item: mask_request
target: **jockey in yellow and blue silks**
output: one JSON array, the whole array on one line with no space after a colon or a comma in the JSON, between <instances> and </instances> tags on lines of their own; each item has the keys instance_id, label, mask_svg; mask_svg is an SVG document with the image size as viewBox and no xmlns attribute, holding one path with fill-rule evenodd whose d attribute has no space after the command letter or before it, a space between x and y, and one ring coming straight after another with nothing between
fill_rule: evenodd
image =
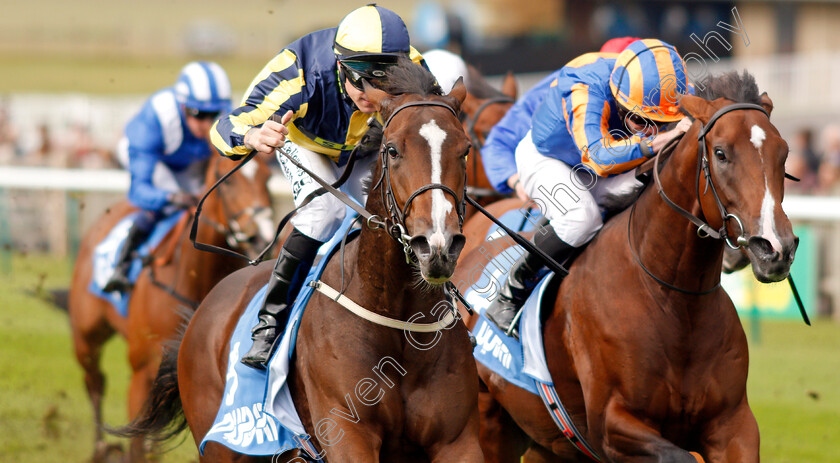
<instances>
[{"instance_id":1,"label":"jockey in yellow and blue silks","mask_svg":"<svg viewBox=\"0 0 840 463\"><path fill-rule=\"evenodd\" d=\"M376 88L378 79L400 57L406 57L423 66L422 57L410 44L408 31L402 19L390 10L371 4L350 12L337 27L310 33L290 44L271 60L252 82L241 105L219 121L212 131L212 142L226 156L237 159L255 150L272 155L277 147L331 184L338 178L352 150L368 129L367 121L377 110L364 93L363 79ZM262 369L270 356L274 342L288 317L288 306L294 299L322 243L328 241L340 226L345 214L345 205L332 195L321 195L300 209L291 221L294 228L280 252L268 288L265 302L259 313L259 324L252 329L253 346L242 360L246 365ZM284 175L291 182L295 206L320 186L284 156L277 156ZM364 204L363 180L370 176L372 156L357 161L352 173L341 189Z\"/></svg>"},{"instance_id":2,"label":"jockey in yellow and blue silks","mask_svg":"<svg viewBox=\"0 0 840 463\"><path fill-rule=\"evenodd\" d=\"M209 140L210 128L219 114L230 110L231 85L225 72L217 63L197 61L189 63L183 67L174 86L165 88L152 95L127 125L117 150L118 161L130 171L129 201L139 209L121 249L114 274L102 289L107 292L129 290L131 285L127 274L130 268L132 253L150 233L158 220L180 208L188 207L196 203L195 195L203 188L205 163L213 153Z\"/></svg>"},{"instance_id":3,"label":"jockey in yellow and blue silks","mask_svg":"<svg viewBox=\"0 0 840 463\"><path fill-rule=\"evenodd\" d=\"M673 46L656 39L635 40L620 53L588 53L573 60L561 69L531 119L531 129L517 146L515 154L516 167L523 189L541 208L550 223L535 234L534 245L561 263L592 238L602 228L604 212L622 209L635 199L643 185L635 179L633 169L657 152L669 141L686 131L690 124L679 111L679 98L689 91L684 62ZM486 316L506 331L513 333L511 325L520 306L533 286L535 277L544 264L537 256L525 253L512 268L496 299L487 309ZM679 121L673 129L665 131L663 126Z\"/></svg>"}]
</instances>

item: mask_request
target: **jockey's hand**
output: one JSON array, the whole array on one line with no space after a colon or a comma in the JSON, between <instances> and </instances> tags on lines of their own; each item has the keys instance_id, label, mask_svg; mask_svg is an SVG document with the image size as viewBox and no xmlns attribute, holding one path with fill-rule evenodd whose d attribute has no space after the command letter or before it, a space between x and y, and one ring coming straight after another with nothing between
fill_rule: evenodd
<instances>
[{"instance_id":1,"label":"jockey's hand","mask_svg":"<svg viewBox=\"0 0 840 463\"><path fill-rule=\"evenodd\" d=\"M692 126L692 122L688 117L684 117L674 128L664 132L661 132L654 137L651 146L653 154L654 155L658 154L662 149L667 144L676 137L686 132Z\"/></svg>"},{"instance_id":2,"label":"jockey's hand","mask_svg":"<svg viewBox=\"0 0 840 463\"><path fill-rule=\"evenodd\" d=\"M510 188L513 189L517 197L522 201L527 203L530 199L528 195L525 191L523 183L520 180L520 175L517 173L508 178L507 183Z\"/></svg>"},{"instance_id":3,"label":"jockey's hand","mask_svg":"<svg viewBox=\"0 0 840 463\"><path fill-rule=\"evenodd\" d=\"M168 197L170 204L182 209L186 209L197 206L198 202L198 198L194 195L188 193L182 192L177 192L175 193L170 193L169 197Z\"/></svg>"},{"instance_id":4,"label":"jockey's hand","mask_svg":"<svg viewBox=\"0 0 840 463\"><path fill-rule=\"evenodd\" d=\"M274 154L275 148L282 147L289 132L286 126L293 116L293 112L290 110L284 114L279 122L269 119L260 127L252 127L246 134L244 138L244 145L249 149L268 154Z\"/></svg>"}]
</instances>

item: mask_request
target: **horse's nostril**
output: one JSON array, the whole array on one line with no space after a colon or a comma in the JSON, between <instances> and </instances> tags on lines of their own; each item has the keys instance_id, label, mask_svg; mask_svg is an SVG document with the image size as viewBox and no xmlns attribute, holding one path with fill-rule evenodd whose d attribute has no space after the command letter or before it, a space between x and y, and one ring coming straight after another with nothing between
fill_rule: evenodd
<instances>
[{"instance_id":1,"label":"horse's nostril","mask_svg":"<svg viewBox=\"0 0 840 463\"><path fill-rule=\"evenodd\" d=\"M777 260L779 256L778 252L774 250L772 244L766 239L759 237L750 237L748 244L749 249L755 256L763 260Z\"/></svg>"},{"instance_id":2,"label":"horse's nostril","mask_svg":"<svg viewBox=\"0 0 840 463\"><path fill-rule=\"evenodd\" d=\"M462 234L458 234L453 237L451 242L447 253L449 258L453 259L457 259L464 247L466 242L466 237Z\"/></svg>"},{"instance_id":3,"label":"horse's nostril","mask_svg":"<svg viewBox=\"0 0 840 463\"><path fill-rule=\"evenodd\" d=\"M418 257L425 257L431 255L431 249L428 241L426 237L421 235L419 235L412 238L409 243L412 250Z\"/></svg>"}]
</instances>

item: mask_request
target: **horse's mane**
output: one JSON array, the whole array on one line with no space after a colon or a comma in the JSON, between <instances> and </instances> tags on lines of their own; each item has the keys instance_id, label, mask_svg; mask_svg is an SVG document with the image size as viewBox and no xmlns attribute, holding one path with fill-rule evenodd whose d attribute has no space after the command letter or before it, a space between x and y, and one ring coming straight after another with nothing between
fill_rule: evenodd
<instances>
[{"instance_id":1,"label":"horse's mane","mask_svg":"<svg viewBox=\"0 0 840 463\"><path fill-rule=\"evenodd\" d=\"M719 98L725 98L737 103L748 103L761 104L761 97L754 76L745 70L740 74L734 70L725 73L706 77L696 85L696 96L703 98L710 101Z\"/></svg>"},{"instance_id":2,"label":"horse's mane","mask_svg":"<svg viewBox=\"0 0 840 463\"><path fill-rule=\"evenodd\" d=\"M468 65L467 88L468 92L477 98L482 99L487 99L507 96L502 92L489 84L482 74L473 65Z\"/></svg>"}]
</instances>

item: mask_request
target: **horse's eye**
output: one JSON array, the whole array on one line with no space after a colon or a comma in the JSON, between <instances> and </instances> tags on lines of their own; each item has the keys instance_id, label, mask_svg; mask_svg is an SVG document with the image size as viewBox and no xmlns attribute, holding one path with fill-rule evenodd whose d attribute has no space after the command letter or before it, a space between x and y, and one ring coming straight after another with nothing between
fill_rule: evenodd
<instances>
[{"instance_id":1,"label":"horse's eye","mask_svg":"<svg viewBox=\"0 0 840 463\"><path fill-rule=\"evenodd\" d=\"M726 159L726 155L723 150L719 147L715 147L714 149L714 153L717 158L721 161L725 161Z\"/></svg>"},{"instance_id":2,"label":"horse's eye","mask_svg":"<svg viewBox=\"0 0 840 463\"><path fill-rule=\"evenodd\" d=\"M399 153L395 147L393 146L388 146L387 149L387 154L392 158L396 158L399 154Z\"/></svg>"},{"instance_id":3,"label":"horse's eye","mask_svg":"<svg viewBox=\"0 0 840 463\"><path fill-rule=\"evenodd\" d=\"M464 152L461 156L461 157L466 159L470 153L472 148L471 144L470 146L468 146Z\"/></svg>"}]
</instances>

